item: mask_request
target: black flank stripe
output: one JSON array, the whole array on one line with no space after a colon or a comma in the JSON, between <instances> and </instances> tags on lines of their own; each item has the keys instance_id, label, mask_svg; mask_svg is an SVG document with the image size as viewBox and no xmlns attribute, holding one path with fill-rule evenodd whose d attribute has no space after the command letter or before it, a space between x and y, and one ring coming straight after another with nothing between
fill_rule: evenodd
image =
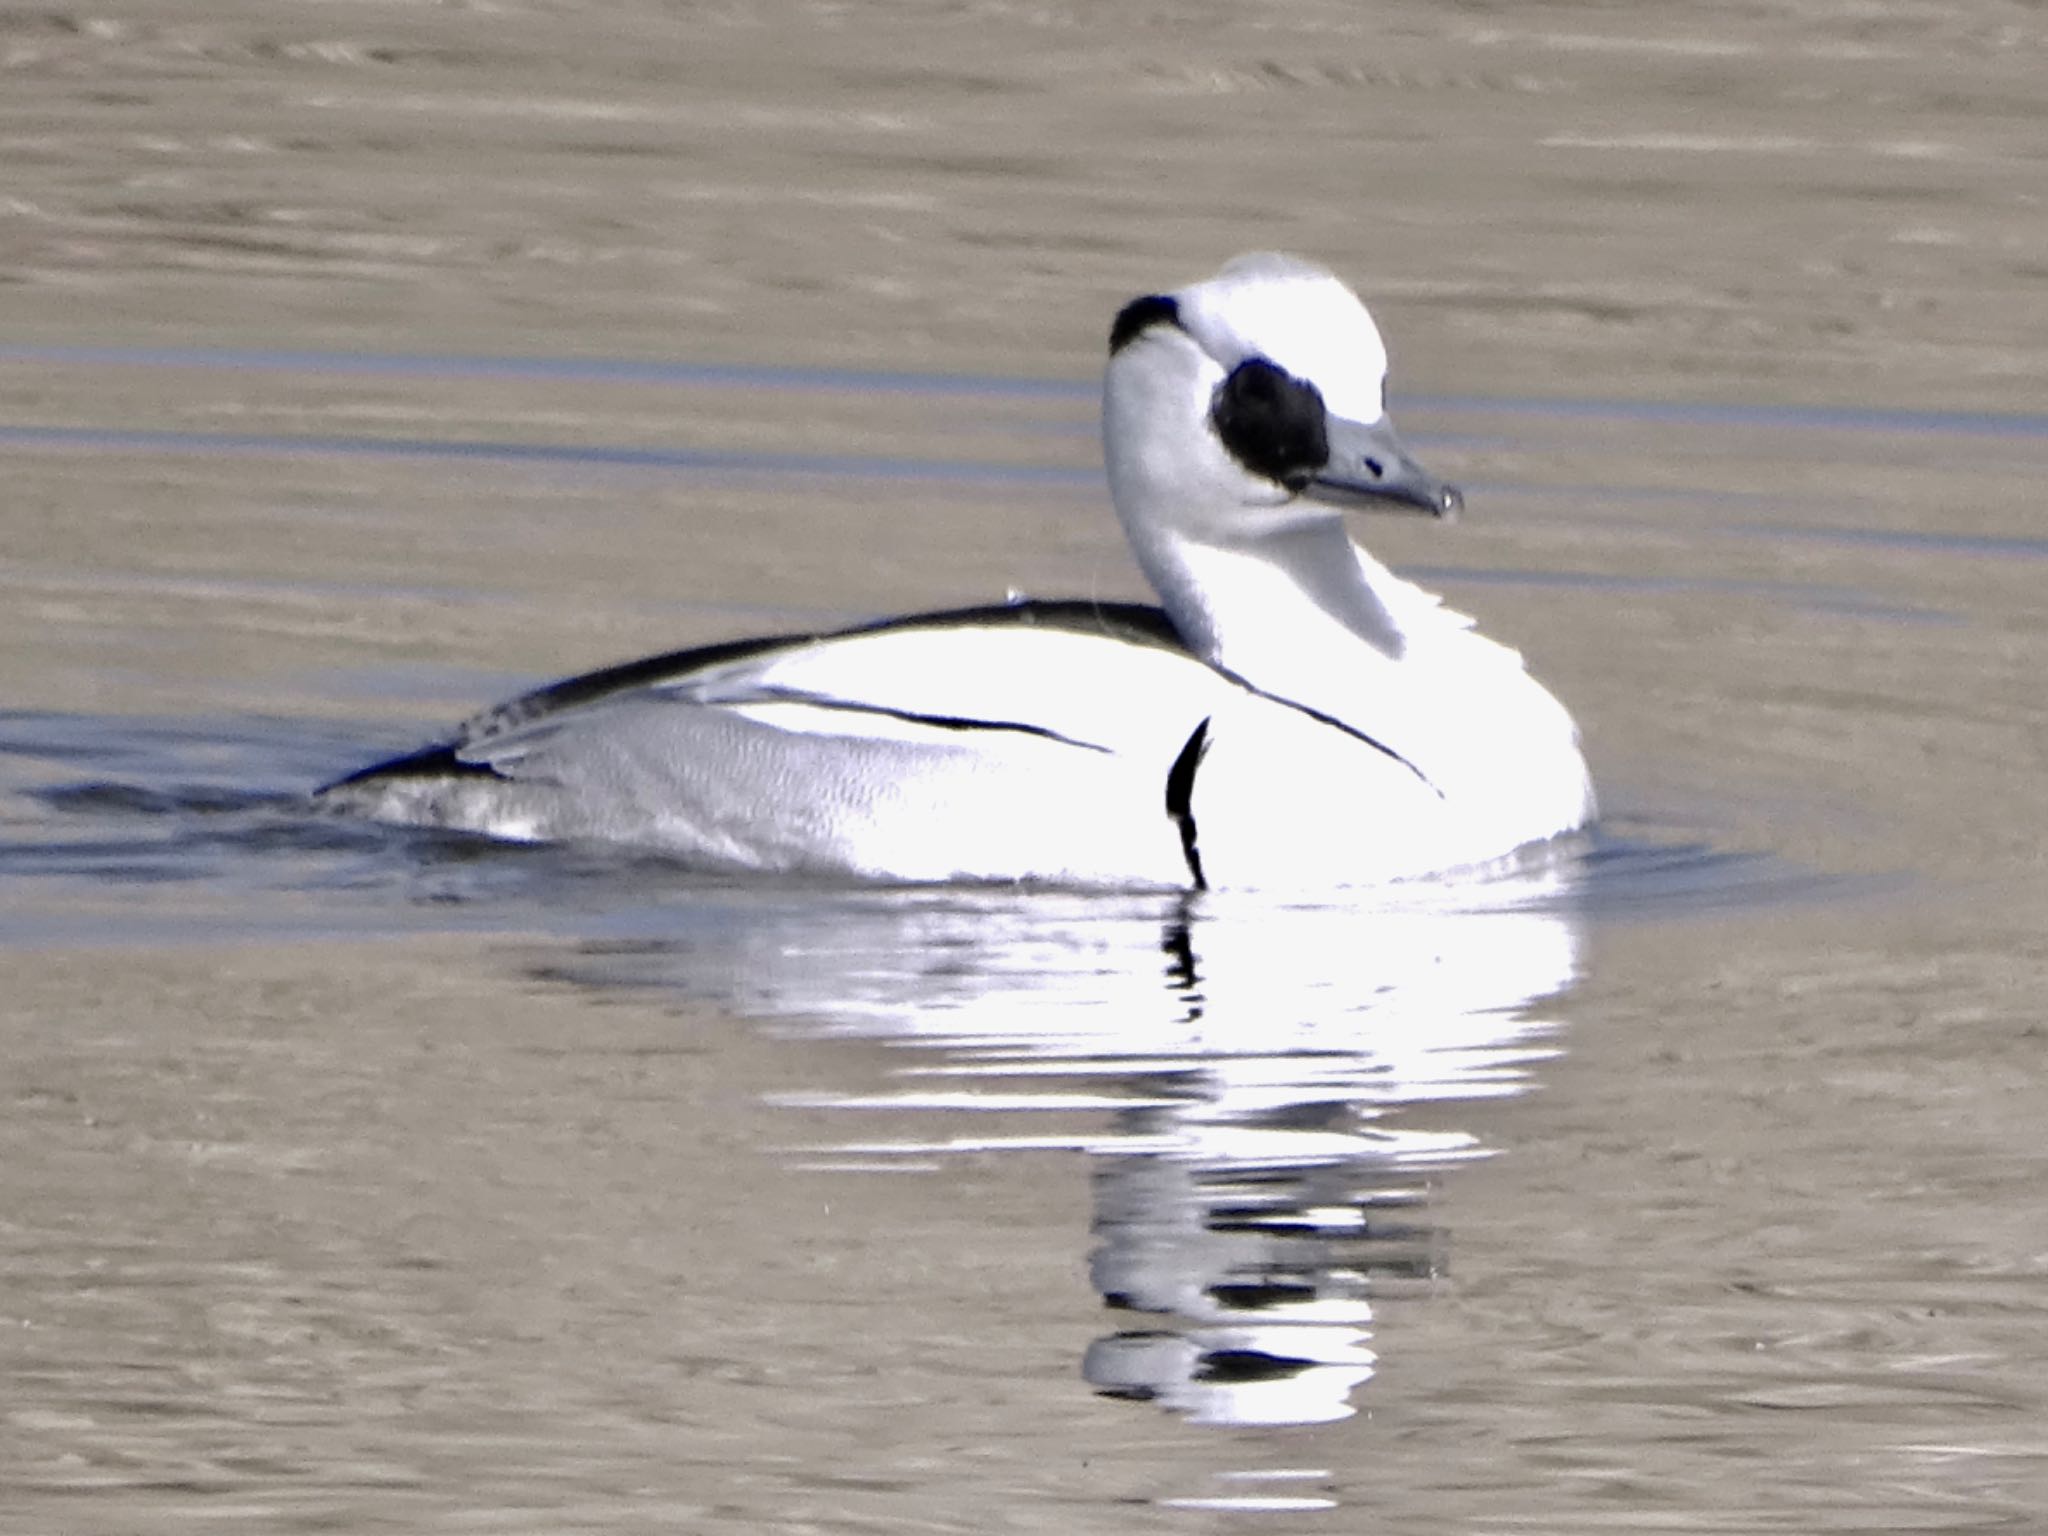
<instances>
[{"instance_id":1,"label":"black flank stripe","mask_svg":"<svg viewBox=\"0 0 2048 1536\"><path fill-rule=\"evenodd\" d=\"M963 731L984 730L1024 734L1087 750L1110 753L1109 747L1070 737L1049 728L1024 722L929 714L808 694L792 690L778 690L740 701L738 705L790 703L854 714L874 715L945 730Z\"/></svg>"},{"instance_id":2,"label":"black flank stripe","mask_svg":"<svg viewBox=\"0 0 2048 1536\"><path fill-rule=\"evenodd\" d=\"M1295 710L1309 718L1349 736L1404 767L1442 800L1444 793L1417 765L1392 747L1376 738L1317 708L1259 688L1240 676L1219 667L1219 672L1250 692L1269 701Z\"/></svg>"},{"instance_id":3,"label":"black flank stripe","mask_svg":"<svg viewBox=\"0 0 2048 1536\"><path fill-rule=\"evenodd\" d=\"M1390 746L1374 737L1318 709L1277 695L1261 693L1262 696L1295 709L1312 719L1331 727L1357 740L1406 768L1440 799L1445 798L1442 789L1431 781L1421 768Z\"/></svg>"},{"instance_id":4,"label":"black flank stripe","mask_svg":"<svg viewBox=\"0 0 2048 1536\"><path fill-rule=\"evenodd\" d=\"M1210 718L1205 718L1194 730L1178 754L1168 773L1165 793L1166 811L1178 828L1184 856L1196 889L1208 889L1197 845L1197 831L1192 809L1192 794L1196 773L1207 750Z\"/></svg>"}]
</instances>

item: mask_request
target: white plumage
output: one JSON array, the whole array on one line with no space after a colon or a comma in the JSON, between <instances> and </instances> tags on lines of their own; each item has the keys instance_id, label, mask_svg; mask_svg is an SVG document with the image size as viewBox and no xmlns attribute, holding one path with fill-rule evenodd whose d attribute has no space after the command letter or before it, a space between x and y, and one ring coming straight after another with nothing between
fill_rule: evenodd
<instances>
[{"instance_id":1,"label":"white plumage","mask_svg":"<svg viewBox=\"0 0 2048 1536\"><path fill-rule=\"evenodd\" d=\"M321 791L324 800L364 815L523 839L597 839L663 849L706 867L911 881L1026 880L1085 885L1318 887L1373 883L1486 864L1588 822L1594 799L1571 719L1519 659L1354 545L1337 506L1380 501L1447 515L1460 502L1404 453L1383 414L1384 347L1367 309L1329 272L1289 257L1242 257L1209 282L1127 304L1114 326L1103 402L1110 492L1132 548L1163 606L1020 602L673 653L554 684L468 721L449 742L356 773Z\"/></svg>"}]
</instances>

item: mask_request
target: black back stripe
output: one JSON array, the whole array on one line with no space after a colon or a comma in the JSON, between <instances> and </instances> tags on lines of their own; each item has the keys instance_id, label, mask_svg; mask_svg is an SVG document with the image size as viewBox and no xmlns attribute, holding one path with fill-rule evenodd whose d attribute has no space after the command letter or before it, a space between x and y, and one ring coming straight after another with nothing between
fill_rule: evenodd
<instances>
[{"instance_id":1,"label":"black back stripe","mask_svg":"<svg viewBox=\"0 0 2048 1536\"><path fill-rule=\"evenodd\" d=\"M880 619L836 632L830 638L896 631L975 625L1062 629L1185 652L1187 647L1164 610L1155 605L1090 599L1019 599L1013 601Z\"/></svg>"},{"instance_id":2,"label":"black back stripe","mask_svg":"<svg viewBox=\"0 0 2048 1536\"><path fill-rule=\"evenodd\" d=\"M1154 605L1081 599L1026 600L887 618L835 629L737 640L657 654L553 682L482 712L459 726L455 737L357 770L322 787L326 789L384 778L504 778L486 763L469 761L463 756L529 723L635 691L687 683L696 674L780 651L791 651L829 640L872 634L965 626L1041 628L1067 631L1187 654L1187 647L1163 610ZM902 718L949 729L1007 729L1069 740L1027 723L904 714ZM1076 739L1069 744L1096 750L1108 750Z\"/></svg>"},{"instance_id":3,"label":"black back stripe","mask_svg":"<svg viewBox=\"0 0 2048 1536\"><path fill-rule=\"evenodd\" d=\"M427 747L397 758L376 763L324 784L315 791L316 795L355 784L384 780L439 780L477 778L505 781L506 777L488 765L469 762L459 757L454 746L445 743Z\"/></svg>"},{"instance_id":4,"label":"black back stripe","mask_svg":"<svg viewBox=\"0 0 2048 1536\"><path fill-rule=\"evenodd\" d=\"M542 687L495 706L467 721L459 728L458 739L462 744L473 745L545 716L579 708L619 694L679 681L690 674L826 638L822 633L740 640L658 654L576 675Z\"/></svg>"},{"instance_id":5,"label":"black back stripe","mask_svg":"<svg viewBox=\"0 0 2048 1536\"><path fill-rule=\"evenodd\" d=\"M1196 889L1208 889L1199 853L1195 820L1192 810L1192 795L1196 774L1208 748L1208 734L1211 718L1204 718L1189 736L1169 770L1165 790L1166 812L1177 826L1184 856Z\"/></svg>"},{"instance_id":6,"label":"black back stripe","mask_svg":"<svg viewBox=\"0 0 2048 1536\"><path fill-rule=\"evenodd\" d=\"M884 619L837 629L739 640L673 651L630 661L551 683L481 713L460 727L459 743L470 746L548 715L567 711L633 690L685 682L694 674L774 653L837 639L892 632L965 626L1062 629L1185 652L1186 647L1164 611L1152 605L1076 600L1031 600L969 607Z\"/></svg>"}]
</instances>

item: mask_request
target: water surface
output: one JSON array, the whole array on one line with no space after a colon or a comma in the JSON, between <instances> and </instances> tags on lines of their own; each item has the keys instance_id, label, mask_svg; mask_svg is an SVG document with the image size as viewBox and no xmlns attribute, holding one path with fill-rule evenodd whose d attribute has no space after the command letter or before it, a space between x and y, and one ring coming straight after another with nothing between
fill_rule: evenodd
<instances>
[{"instance_id":1,"label":"water surface","mask_svg":"<svg viewBox=\"0 0 2048 1536\"><path fill-rule=\"evenodd\" d=\"M1414 4L1103 15L1047 6L563 10L206 4L172 17L131 5L2 21L0 408L10 478L0 554L0 1163L0 1528L939 1532L2027 1530L2047 1504L2040 999L2048 982L2048 710L2043 707L2039 19L2017 8L1518 9L1511 21ZM1092 382L1115 305L1261 245L1307 250L1361 283L1390 334L1403 430L1471 495L1459 527L1361 520L1371 547L1520 648L1581 719L1608 813L1597 836L1510 881L1329 905L721 882L611 850L513 849L308 815L306 789L539 679L716 637L1004 596L1141 596L1098 484Z\"/></svg>"}]
</instances>

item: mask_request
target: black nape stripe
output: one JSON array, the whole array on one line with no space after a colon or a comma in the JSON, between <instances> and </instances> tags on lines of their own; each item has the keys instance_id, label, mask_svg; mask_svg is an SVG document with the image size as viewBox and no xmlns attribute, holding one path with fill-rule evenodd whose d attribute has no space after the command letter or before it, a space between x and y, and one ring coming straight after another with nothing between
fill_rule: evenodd
<instances>
[{"instance_id":1,"label":"black nape stripe","mask_svg":"<svg viewBox=\"0 0 2048 1536\"><path fill-rule=\"evenodd\" d=\"M1168 773L1165 792L1166 811L1178 828L1184 856L1196 889L1208 889L1197 845L1197 833L1192 808L1192 794L1196 773L1207 750L1210 718L1205 718L1194 730L1178 754Z\"/></svg>"},{"instance_id":2,"label":"black nape stripe","mask_svg":"<svg viewBox=\"0 0 2048 1536\"><path fill-rule=\"evenodd\" d=\"M1136 299L1125 305L1115 318L1111 329L1109 350L1113 356L1150 327L1157 324L1179 325L1178 302L1170 296L1151 295Z\"/></svg>"}]
</instances>

